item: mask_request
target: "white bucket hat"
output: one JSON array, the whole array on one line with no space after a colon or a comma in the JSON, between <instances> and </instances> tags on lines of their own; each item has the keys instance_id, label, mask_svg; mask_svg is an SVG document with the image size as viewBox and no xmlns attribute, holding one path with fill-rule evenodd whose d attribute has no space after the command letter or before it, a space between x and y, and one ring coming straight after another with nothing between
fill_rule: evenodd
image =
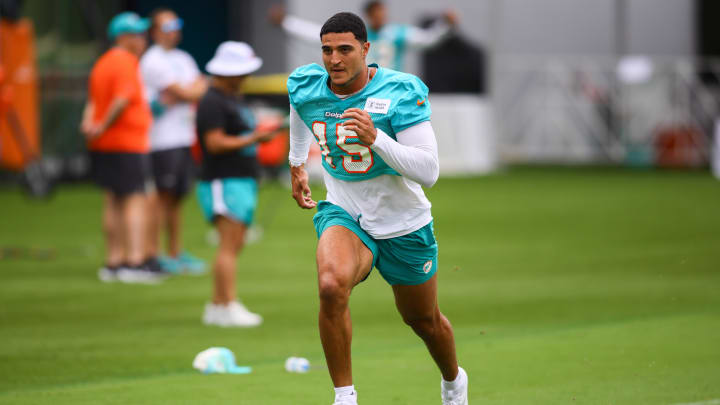
<instances>
[{"instance_id":1,"label":"white bucket hat","mask_svg":"<svg viewBox=\"0 0 720 405\"><path fill-rule=\"evenodd\" d=\"M244 42L226 41L219 45L214 56L206 65L206 71L211 74L218 76L239 76L251 73L259 69L262 65L262 59L256 56L250 46Z\"/></svg>"}]
</instances>

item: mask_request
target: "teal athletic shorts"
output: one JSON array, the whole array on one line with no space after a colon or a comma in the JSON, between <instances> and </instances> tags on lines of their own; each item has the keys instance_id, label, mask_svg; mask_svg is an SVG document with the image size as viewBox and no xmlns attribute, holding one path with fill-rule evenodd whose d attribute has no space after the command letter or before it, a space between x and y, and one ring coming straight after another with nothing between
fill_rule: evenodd
<instances>
[{"instance_id":1,"label":"teal athletic shorts","mask_svg":"<svg viewBox=\"0 0 720 405\"><path fill-rule=\"evenodd\" d=\"M423 227L409 234L389 239L374 239L361 228L358 222L342 208L327 201L320 201L318 205L318 211L313 217L318 239L327 228L337 225L345 227L357 235L373 255L373 267L377 268L384 279L391 285L419 285L430 279L437 270L438 247L434 234L432 221Z\"/></svg>"},{"instance_id":2,"label":"teal athletic shorts","mask_svg":"<svg viewBox=\"0 0 720 405\"><path fill-rule=\"evenodd\" d=\"M215 179L211 181L201 181L197 183L196 193L205 218L210 222L214 222L215 218L220 215L248 225L252 224L257 202L258 187L255 178L225 178Z\"/></svg>"}]
</instances>

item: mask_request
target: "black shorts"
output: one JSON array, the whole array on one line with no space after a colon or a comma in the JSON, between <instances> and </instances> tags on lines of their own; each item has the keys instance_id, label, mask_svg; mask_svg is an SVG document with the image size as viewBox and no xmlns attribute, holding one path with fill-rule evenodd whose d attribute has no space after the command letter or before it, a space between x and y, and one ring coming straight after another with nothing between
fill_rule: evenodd
<instances>
[{"instance_id":1,"label":"black shorts","mask_svg":"<svg viewBox=\"0 0 720 405\"><path fill-rule=\"evenodd\" d=\"M191 186L195 167L189 147L171 149L152 152L150 155L153 175L156 189L160 192L168 193L177 197L181 197L187 194Z\"/></svg>"},{"instance_id":2,"label":"black shorts","mask_svg":"<svg viewBox=\"0 0 720 405\"><path fill-rule=\"evenodd\" d=\"M137 153L92 152L90 154L92 178L100 187L118 196L123 196L134 193L145 193L151 181L149 154Z\"/></svg>"}]
</instances>

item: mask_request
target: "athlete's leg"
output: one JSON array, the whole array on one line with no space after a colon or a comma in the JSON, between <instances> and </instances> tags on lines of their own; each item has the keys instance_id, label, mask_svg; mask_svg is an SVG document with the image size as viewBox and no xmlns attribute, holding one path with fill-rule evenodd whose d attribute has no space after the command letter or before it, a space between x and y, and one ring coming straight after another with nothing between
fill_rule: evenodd
<instances>
[{"instance_id":1,"label":"athlete's leg","mask_svg":"<svg viewBox=\"0 0 720 405\"><path fill-rule=\"evenodd\" d=\"M123 237L123 232L122 219L119 200L112 192L105 191L104 195L103 208L102 225L106 243L106 265L111 266L119 266L125 259L125 251Z\"/></svg>"},{"instance_id":2,"label":"athlete's leg","mask_svg":"<svg viewBox=\"0 0 720 405\"><path fill-rule=\"evenodd\" d=\"M424 283L419 285L394 285L393 289L397 307L403 319L425 343L431 355L438 366L444 379L452 382L458 374L458 369L453 332L450 322L440 311L437 301L437 275L435 275Z\"/></svg>"},{"instance_id":3,"label":"athlete's leg","mask_svg":"<svg viewBox=\"0 0 720 405\"><path fill-rule=\"evenodd\" d=\"M366 277L371 269L373 257L371 252L353 232L342 226L331 226L324 231L318 243L317 254L319 296L320 300L319 323L320 336L331 378L335 387L343 387L352 385L351 352L352 327L348 303L352 288Z\"/></svg>"},{"instance_id":4,"label":"athlete's leg","mask_svg":"<svg viewBox=\"0 0 720 405\"><path fill-rule=\"evenodd\" d=\"M123 226L125 231L125 242L127 258L127 263L131 266L140 266L144 261L146 257L146 249L145 245L147 237L147 199L145 194L141 192L136 192L122 197L121 201L122 217Z\"/></svg>"},{"instance_id":5,"label":"athlete's leg","mask_svg":"<svg viewBox=\"0 0 720 405\"><path fill-rule=\"evenodd\" d=\"M243 223L235 221L223 216L217 216L215 220L215 225L220 237L220 241L214 265L214 280L213 303L226 305L236 299L236 259L244 244L246 227Z\"/></svg>"},{"instance_id":6,"label":"athlete's leg","mask_svg":"<svg viewBox=\"0 0 720 405\"><path fill-rule=\"evenodd\" d=\"M146 255L148 258L157 257L160 250L160 241L161 237L160 232L163 220L162 209L157 192L153 191L147 194L147 209L148 213L147 218L147 232Z\"/></svg>"},{"instance_id":7,"label":"athlete's leg","mask_svg":"<svg viewBox=\"0 0 720 405\"><path fill-rule=\"evenodd\" d=\"M167 251L168 255L175 258L179 255L181 250L180 243L181 211L181 198L170 192L161 191L159 193L159 197L167 238Z\"/></svg>"}]
</instances>

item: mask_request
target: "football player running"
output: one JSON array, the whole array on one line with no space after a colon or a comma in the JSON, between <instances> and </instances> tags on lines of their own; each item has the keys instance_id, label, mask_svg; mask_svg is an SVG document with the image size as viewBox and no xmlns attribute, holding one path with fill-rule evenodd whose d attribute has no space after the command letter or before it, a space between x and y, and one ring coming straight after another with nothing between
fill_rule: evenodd
<instances>
[{"instance_id":1,"label":"football player running","mask_svg":"<svg viewBox=\"0 0 720 405\"><path fill-rule=\"evenodd\" d=\"M415 76L364 63L370 48L364 23L356 14L342 12L325 21L320 34L324 67L314 64L298 67L287 80L291 107L290 126L290 159L293 197L302 209L319 209L313 220L319 240L316 253L320 304L319 319L320 335L331 378L335 387L335 405L357 404L357 395L352 381L351 358L351 321L348 303L352 289L367 277L374 266L392 287L397 308L403 319L425 343L442 376L441 395L443 405L467 405L468 374L458 366L452 327L446 317L440 312L437 300L437 244L434 236L431 205L421 188L433 186L439 174L436 139L430 122L431 113L427 86ZM312 198L304 165L313 136L321 147L327 198L317 203Z\"/></svg>"}]
</instances>

